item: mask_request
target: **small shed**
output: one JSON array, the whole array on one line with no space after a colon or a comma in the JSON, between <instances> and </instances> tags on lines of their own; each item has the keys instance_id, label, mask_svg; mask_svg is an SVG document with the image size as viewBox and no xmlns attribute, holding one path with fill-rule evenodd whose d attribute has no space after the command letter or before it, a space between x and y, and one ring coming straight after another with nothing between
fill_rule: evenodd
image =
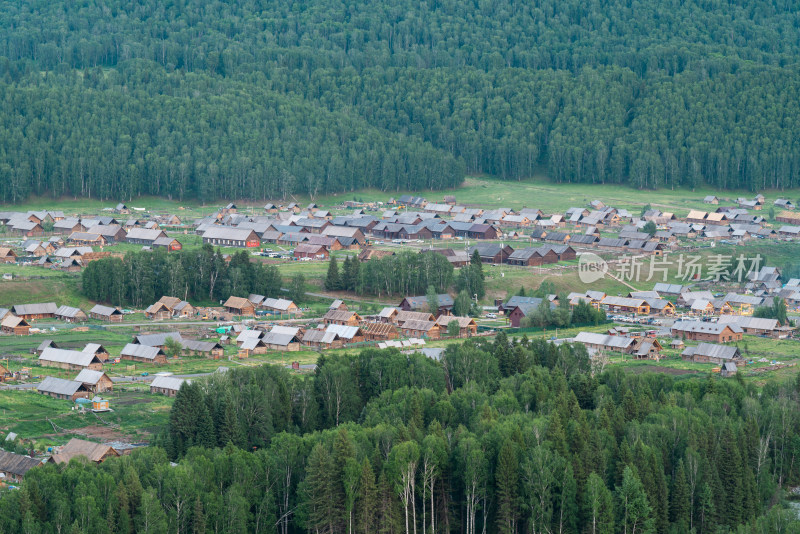
<instances>
[{"instance_id":1,"label":"small shed","mask_svg":"<svg viewBox=\"0 0 800 534\"><path fill-rule=\"evenodd\" d=\"M166 355L159 347L151 347L143 345L129 343L122 349L120 358L124 360L128 360L146 363L162 364L166 364Z\"/></svg>"},{"instance_id":2,"label":"small shed","mask_svg":"<svg viewBox=\"0 0 800 534\"><path fill-rule=\"evenodd\" d=\"M88 318L87 314L78 308L62 305L57 310L55 314L56 318L69 323L81 322L85 322Z\"/></svg>"},{"instance_id":3,"label":"small shed","mask_svg":"<svg viewBox=\"0 0 800 534\"><path fill-rule=\"evenodd\" d=\"M96 394L112 390L113 386L113 382L104 371L84 369L75 377L74 381L81 383L86 390Z\"/></svg>"},{"instance_id":4,"label":"small shed","mask_svg":"<svg viewBox=\"0 0 800 534\"><path fill-rule=\"evenodd\" d=\"M57 464L68 463L71 459L82 456L95 463L100 463L111 457L119 456L119 454L112 446L105 444L101 444L75 438L73 438L57 452L51 456L48 462Z\"/></svg>"},{"instance_id":5,"label":"small shed","mask_svg":"<svg viewBox=\"0 0 800 534\"><path fill-rule=\"evenodd\" d=\"M245 298L241 297L231 296L223 305L226 311L235 315L250 316L255 316L255 308L252 302Z\"/></svg>"},{"instance_id":6,"label":"small shed","mask_svg":"<svg viewBox=\"0 0 800 534\"><path fill-rule=\"evenodd\" d=\"M41 461L30 457L0 450L0 476L3 480L17 483L20 482L28 471L33 468L41 465Z\"/></svg>"},{"instance_id":7,"label":"small shed","mask_svg":"<svg viewBox=\"0 0 800 534\"><path fill-rule=\"evenodd\" d=\"M88 390L84 387L82 383L78 381L61 379L56 377L48 376L37 386L37 391L42 394L58 399L74 401L78 398L87 398L89 394Z\"/></svg>"},{"instance_id":8,"label":"small shed","mask_svg":"<svg viewBox=\"0 0 800 534\"><path fill-rule=\"evenodd\" d=\"M11 315L7 315L0 323L0 330L4 333L16 335L29 335L30 331L30 325L22 318Z\"/></svg>"},{"instance_id":9,"label":"small shed","mask_svg":"<svg viewBox=\"0 0 800 534\"><path fill-rule=\"evenodd\" d=\"M91 309L89 314L91 318L109 322L122 322L123 316L122 312L119 309L112 307L100 305L96 305Z\"/></svg>"},{"instance_id":10,"label":"small shed","mask_svg":"<svg viewBox=\"0 0 800 534\"><path fill-rule=\"evenodd\" d=\"M450 322L457 322L459 326L459 337L468 337L477 334L477 325L473 318L467 317L463 317L448 315L442 315L437 319L436 324L440 327L441 331L447 333Z\"/></svg>"},{"instance_id":11,"label":"small shed","mask_svg":"<svg viewBox=\"0 0 800 534\"><path fill-rule=\"evenodd\" d=\"M97 370L101 370L103 364L97 356L91 353L87 353L71 350L60 349L52 347L47 347L42 352L38 360L41 365L46 366L72 370L92 369Z\"/></svg>"},{"instance_id":12,"label":"small shed","mask_svg":"<svg viewBox=\"0 0 800 534\"><path fill-rule=\"evenodd\" d=\"M159 393L170 397L174 397L183 385L185 383L191 383L190 381L172 376L157 375L150 384L150 393Z\"/></svg>"}]
</instances>

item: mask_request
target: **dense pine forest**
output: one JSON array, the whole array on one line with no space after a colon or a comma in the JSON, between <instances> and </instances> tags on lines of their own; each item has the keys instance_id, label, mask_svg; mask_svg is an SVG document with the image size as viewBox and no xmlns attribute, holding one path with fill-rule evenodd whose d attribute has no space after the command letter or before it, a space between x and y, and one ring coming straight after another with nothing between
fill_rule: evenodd
<instances>
[{"instance_id":1,"label":"dense pine forest","mask_svg":"<svg viewBox=\"0 0 800 534\"><path fill-rule=\"evenodd\" d=\"M291 193L322 194L372 186L387 191L444 188L458 185L466 172L519 180L542 168L557 182L625 183L641 189L709 184L719 188L783 188L800 186L800 70L800 11L793 2L539 0L531 3L506 0L354 2L319 0L312 2L155 0L66 2L4 0L0 10L0 200L16 202L32 194L124 199L147 193L178 198L283 198Z\"/></svg>"},{"instance_id":2,"label":"dense pine forest","mask_svg":"<svg viewBox=\"0 0 800 534\"><path fill-rule=\"evenodd\" d=\"M0 532L7 533L333 533L531 533L596 534L771 533L798 532L794 512L781 506L782 488L800 483L800 382L771 383L762 390L740 380L603 370L592 364L583 346L556 346L543 340L510 341L501 333L496 340L449 345L440 363L418 354L404 355L395 350L366 350L354 355L322 356L314 375L293 375L279 367L238 368L183 387L174 402L167 427L152 446L98 465L79 461L30 470L21 488L0 498Z\"/></svg>"},{"instance_id":3,"label":"dense pine forest","mask_svg":"<svg viewBox=\"0 0 800 534\"><path fill-rule=\"evenodd\" d=\"M214 249L209 245L204 245L200 250L167 253L163 248L145 252L129 252L122 258L104 258L89 263L81 274L81 288L84 295L91 300L121 306L145 307L165 295L205 302L217 302L233 295L246 296L252 293L277 297L281 294L282 278L276 266L251 261L247 252L241 251L232 255L230 261L226 261L219 249ZM300 287L298 293L302 295L304 287Z\"/></svg>"}]
</instances>

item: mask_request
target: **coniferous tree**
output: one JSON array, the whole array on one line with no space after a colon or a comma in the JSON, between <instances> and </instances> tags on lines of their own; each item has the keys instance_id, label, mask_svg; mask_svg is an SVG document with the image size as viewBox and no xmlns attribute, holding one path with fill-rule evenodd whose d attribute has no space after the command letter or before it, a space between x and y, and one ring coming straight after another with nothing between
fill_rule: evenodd
<instances>
[{"instance_id":1,"label":"coniferous tree","mask_svg":"<svg viewBox=\"0 0 800 534\"><path fill-rule=\"evenodd\" d=\"M362 463L360 475L357 487L358 491L355 503L355 529L358 534L367 534L374 531L376 520L378 504L378 498L374 472L368 458L365 458Z\"/></svg>"},{"instance_id":2,"label":"coniferous tree","mask_svg":"<svg viewBox=\"0 0 800 534\"><path fill-rule=\"evenodd\" d=\"M720 436L719 449L715 455L717 462L716 466L724 497L721 501L720 516L723 522L728 526L733 527L742 521L744 508L743 503L744 499L743 488L743 468L736 435L728 425Z\"/></svg>"},{"instance_id":3,"label":"coniferous tree","mask_svg":"<svg viewBox=\"0 0 800 534\"><path fill-rule=\"evenodd\" d=\"M496 488L497 512L496 523L498 532L513 533L517 532L517 524L519 517L519 463L517 445L511 440L507 438L503 443L498 455L495 479Z\"/></svg>"},{"instance_id":4,"label":"coniferous tree","mask_svg":"<svg viewBox=\"0 0 800 534\"><path fill-rule=\"evenodd\" d=\"M699 496L698 511L697 515L698 517L697 524L699 533L704 534L714 532L716 528L715 518L716 514L713 492L709 484L704 483L701 488Z\"/></svg>"},{"instance_id":5,"label":"coniferous tree","mask_svg":"<svg viewBox=\"0 0 800 534\"><path fill-rule=\"evenodd\" d=\"M341 289L342 283L339 270L338 263L335 256L331 256L325 281L325 288L329 291L335 291Z\"/></svg>"},{"instance_id":6,"label":"coniferous tree","mask_svg":"<svg viewBox=\"0 0 800 534\"><path fill-rule=\"evenodd\" d=\"M336 506L337 481L335 477L334 462L325 447L321 444L316 444L310 453L306 465L305 490L306 494L305 498L306 514L306 525L307 529L314 532L327 533L335 533L342 509Z\"/></svg>"},{"instance_id":7,"label":"coniferous tree","mask_svg":"<svg viewBox=\"0 0 800 534\"><path fill-rule=\"evenodd\" d=\"M670 493L670 520L680 530L688 530L691 510L690 507L688 483L685 472L683 458L678 461L672 490Z\"/></svg>"},{"instance_id":8,"label":"coniferous tree","mask_svg":"<svg viewBox=\"0 0 800 534\"><path fill-rule=\"evenodd\" d=\"M357 464L355 447L346 428L340 428L334 438L332 463L335 486L335 490L331 496L332 501L331 506L336 512L338 530L352 532L353 516L353 510L358 471L353 471L353 463Z\"/></svg>"},{"instance_id":9,"label":"coniferous tree","mask_svg":"<svg viewBox=\"0 0 800 534\"><path fill-rule=\"evenodd\" d=\"M439 298L438 294L436 290L433 286L428 286L426 294L426 299L428 307L429 312L435 316L438 316L439 304Z\"/></svg>"}]
</instances>

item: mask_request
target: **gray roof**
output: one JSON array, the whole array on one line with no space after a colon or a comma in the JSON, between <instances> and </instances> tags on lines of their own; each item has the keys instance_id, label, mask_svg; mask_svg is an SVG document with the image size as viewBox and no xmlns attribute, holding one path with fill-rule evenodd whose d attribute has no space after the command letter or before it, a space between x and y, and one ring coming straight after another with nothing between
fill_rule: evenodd
<instances>
[{"instance_id":1,"label":"gray roof","mask_svg":"<svg viewBox=\"0 0 800 534\"><path fill-rule=\"evenodd\" d=\"M113 314L117 315L122 313L116 308L100 305L95 305L89 312L100 315L109 316Z\"/></svg>"},{"instance_id":2,"label":"gray roof","mask_svg":"<svg viewBox=\"0 0 800 534\"><path fill-rule=\"evenodd\" d=\"M60 258L65 258L70 257L74 255L82 255L93 252L92 247L83 246L78 247L62 247L56 250L53 255Z\"/></svg>"},{"instance_id":3,"label":"gray roof","mask_svg":"<svg viewBox=\"0 0 800 534\"><path fill-rule=\"evenodd\" d=\"M682 352L682 356L697 356L697 355L726 360L731 360L740 356L738 348L735 346L731 346L708 343L700 343L699 345L692 347L688 347Z\"/></svg>"},{"instance_id":4,"label":"gray roof","mask_svg":"<svg viewBox=\"0 0 800 534\"><path fill-rule=\"evenodd\" d=\"M543 299L535 297L530 297L514 295L515 296L510 297L503 306L503 308L511 310L517 306L524 305L530 305L538 307Z\"/></svg>"},{"instance_id":5,"label":"gray roof","mask_svg":"<svg viewBox=\"0 0 800 534\"><path fill-rule=\"evenodd\" d=\"M142 345L129 343L122 349L121 354L123 356L130 356L153 360L161 353L164 353L157 347L153 347Z\"/></svg>"},{"instance_id":6,"label":"gray roof","mask_svg":"<svg viewBox=\"0 0 800 534\"><path fill-rule=\"evenodd\" d=\"M217 348L222 348L218 343L214 342L206 342L197 340L183 339L182 341L182 345L184 349L201 352L209 352Z\"/></svg>"},{"instance_id":7,"label":"gray roof","mask_svg":"<svg viewBox=\"0 0 800 534\"><path fill-rule=\"evenodd\" d=\"M75 377L74 381L85 384L97 384L105 373L102 371L93 370L89 369L82 369L79 374Z\"/></svg>"},{"instance_id":8,"label":"gray roof","mask_svg":"<svg viewBox=\"0 0 800 534\"><path fill-rule=\"evenodd\" d=\"M48 303L37 303L16 305L12 306L12 311L16 316L42 314L55 314L59 307L53 302Z\"/></svg>"},{"instance_id":9,"label":"gray roof","mask_svg":"<svg viewBox=\"0 0 800 534\"><path fill-rule=\"evenodd\" d=\"M83 311L78 308L62 305L56 310L55 314L58 316L73 318L77 316L77 315Z\"/></svg>"},{"instance_id":10,"label":"gray roof","mask_svg":"<svg viewBox=\"0 0 800 534\"><path fill-rule=\"evenodd\" d=\"M701 333L708 333L718 335L722 333L725 327L729 327L734 333L742 333L742 328L735 324L715 323L710 323L698 321L679 321L673 324L672 329L679 331Z\"/></svg>"},{"instance_id":11,"label":"gray roof","mask_svg":"<svg viewBox=\"0 0 800 534\"><path fill-rule=\"evenodd\" d=\"M633 338L621 336L614 336L603 334L587 332L580 332L572 341L585 344L600 345L614 349L622 350L630 346L634 342Z\"/></svg>"},{"instance_id":12,"label":"gray roof","mask_svg":"<svg viewBox=\"0 0 800 534\"><path fill-rule=\"evenodd\" d=\"M39 358L40 361L47 361L74 365L86 367L93 363L97 363L101 361L92 353L87 353L71 350L60 349L52 347L46 347L43 351Z\"/></svg>"},{"instance_id":13,"label":"gray roof","mask_svg":"<svg viewBox=\"0 0 800 534\"><path fill-rule=\"evenodd\" d=\"M295 335L273 332L268 332L263 335L262 341L266 344L272 345L287 346L291 343L298 341Z\"/></svg>"},{"instance_id":14,"label":"gray roof","mask_svg":"<svg viewBox=\"0 0 800 534\"><path fill-rule=\"evenodd\" d=\"M332 324L327 326L326 332L330 332L334 333L343 339L351 340L359 331L359 327L353 326L349 326Z\"/></svg>"},{"instance_id":15,"label":"gray roof","mask_svg":"<svg viewBox=\"0 0 800 534\"><path fill-rule=\"evenodd\" d=\"M184 383L191 383L191 381L186 380L172 376L156 375L152 382L150 384L151 387L173 390L177 391L181 388Z\"/></svg>"},{"instance_id":16,"label":"gray roof","mask_svg":"<svg viewBox=\"0 0 800 534\"><path fill-rule=\"evenodd\" d=\"M286 299L265 298L261 304L262 307L277 310L289 310L291 305L293 301Z\"/></svg>"},{"instance_id":17,"label":"gray roof","mask_svg":"<svg viewBox=\"0 0 800 534\"><path fill-rule=\"evenodd\" d=\"M37 388L38 391L42 393L53 393L61 395L66 395L70 396L76 393L82 386L82 382L62 379L56 377L48 376L41 382Z\"/></svg>"},{"instance_id":18,"label":"gray roof","mask_svg":"<svg viewBox=\"0 0 800 534\"><path fill-rule=\"evenodd\" d=\"M168 338L172 338L179 342L183 341L180 333L176 332L168 332L166 333L148 334L135 336L135 342L138 344L152 347L163 346Z\"/></svg>"},{"instance_id":19,"label":"gray roof","mask_svg":"<svg viewBox=\"0 0 800 534\"><path fill-rule=\"evenodd\" d=\"M9 473L18 476L23 476L32 468L41 464L41 461L33 458L1 450L0 451L0 472L5 473Z\"/></svg>"},{"instance_id":20,"label":"gray roof","mask_svg":"<svg viewBox=\"0 0 800 534\"><path fill-rule=\"evenodd\" d=\"M53 346L51 347L57 348L53 340L48 339L44 339L37 348L37 352L40 352L47 348Z\"/></svg>"},{"instance_id":21,"label":"gray roof","mask_svg":"<svg viewBox=\"0 0 800 534\"><path fill-rule=\"evenodd\" d=\"M427 300L427 296L410 296L405 298L410 304L412 309L419 309L427 306L428 302ZM438 307L445 307L452 306L454 302L453 298L448 294L437 294Z\"/></svg>"},{"instance_id":22,"label":"gray roof","mask_svg":"<svg viewBox=\"0 0 800 534\"><path fill-rule=\"evenodd\" d=\"M256 337L249 337L245 338L241 341L240 348L248 350L252 350L259 346L263 346L264 344L260 336ZM240 341L237 337L237 342Z\"/></svg>"},{"instance_id":23,"label":"gray roof","mask_svg":"<svg viewBox=\"0 0 800 534\"><path fill-rule=\"evenodd\" d=\"M315 329L309 329L304 334L303 341L307 343L317 343L330 344L338 338L337 332Z\"/></svg>"},{"instance_id":24,"label":"gray roof","mask_svg":"<svg viewBox=\"0 0 800 534\"><path fill-rule=\"evenodd\" d=\"M203 239L223 239L235 241L245 241L256 233L251 229L244 228L222 227L211 227L202 234Z\"/></svg>"},{"instance_id":25,"label":"gray roof","mask_svg":"<svg viewBox=\"0 0 800 534\"><path fill-rule=\"evenodd\" d=\"M158 229L133 228L128 231L127 236L127 240L133 240L154 241L158 238L164 236L165 234L162 230Z\"/></svg>"},{"instance_id":26,"label":"gray roof","mask_svg":"<svg viewBox=\"0 0 800 534\"><path fill-rule=\"evenodd\" d=\"M776 329L781 325L776 319L760 318L745 316L731 316L725 315L720 317L718 323L725 325L735 325L742 328L746 328L771 331Z\"/></svg>"},{"instance_id":27,"label":"gray roof","mask_svg":"<svg viewBox=\"0 0 800 534\"><path fill-rule=\"evenodd\" d=\"M746 295L729 292L724 297L724 302L739 304L749 304L753 306L760 306L763 302L764 298L751 295Z\"/></svg>"}]
</instances>

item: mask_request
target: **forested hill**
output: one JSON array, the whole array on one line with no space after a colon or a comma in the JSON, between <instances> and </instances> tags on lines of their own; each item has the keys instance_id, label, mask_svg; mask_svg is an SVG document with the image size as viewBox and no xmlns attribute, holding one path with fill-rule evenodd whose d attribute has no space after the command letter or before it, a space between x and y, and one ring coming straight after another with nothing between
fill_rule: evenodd
<instances>
[{"instance_id":1,"label":"forested hill","mask_svg":"<svg viewBox=\"0 0 800 534\"><path fill-rule=\"evenodd\" d=\"M465 172L487 173L514 180L530 175L539 164L557 181L626 183L651 188L708 183L721 188L780 188L800 185L800 71L800 11L793 2L637 1L542 0L537 2L494 1L290 2L135 1L32 2L0 1L0 200L16 201L32 193L120 198L138 195L273 198L292 192L325 193L375 186L385 190L439 188L457 185Z\"/></svg>"}]
</instances>

